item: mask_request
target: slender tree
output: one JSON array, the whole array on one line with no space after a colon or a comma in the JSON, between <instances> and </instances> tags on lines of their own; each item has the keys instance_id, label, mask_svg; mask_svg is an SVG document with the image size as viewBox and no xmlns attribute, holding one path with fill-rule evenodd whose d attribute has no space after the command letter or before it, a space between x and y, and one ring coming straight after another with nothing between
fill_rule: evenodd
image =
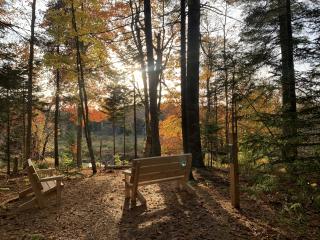
<instances>
[{"instance_id":1,"label":"slender tree","mask_svg":"<svg viewBox=\"0 0 320 240\"><path fill-rule=\"evenodd\" d=\"M180 5L181 17L180 30L181 46L180 53L180 57L181 77L180 75L181 81L181 106L182 124L182 128L183 148L185 153L189 153L188 144L188 130L187 125L188 127L187 120L188 120L187 115L187 95L186 80L187 82L186 75L186 0L181 0Z\"/></svg>"},{"instance_id":2,"label":"slender tree","mask_svg":"<svg viewBox=\"0 0 320 240\"><path fill-rule=\"evenodd\" d=\"M130 0L131 18L131 31L135 46L136 46L138 52L138 56L137 58L140 65L140 69L143 82L143 88L144 102L143 100L145 111L145 124L146 138L144 150L144 156L146 157L151 156L151 149L152 141L151 137L150 116L150 112L148 86L146 70L146 65L145 63L143 45L141 33L141 27L139 26L140 20L140 7L136 6L137 7L133 7L133 3L132 0Z\"/></svg>"},{"instance_id":3,"label":"slender tree","mask_svg":"<svg viewBox=\"0 0 320 240\"><path fill-rule=\"evenodd\" d=\"M77 105L77 150L76 148L77 153L76 156L77 154L76 160L77 158L77 167L80 168L82 167L82 139L83 125L82 112L81 107L79 102Z\"/></svg>"},{"instance_id":4,"label":"slender tree","mask_svg":"<svg viewBox=\"0 0 320 240\"><path fill-rule=\"evenodd\" d=\"M282 151L282 155L283 159L287 162L291 162L295 160L297 155L297 145L296 141L297 135L297 120L296 97L295 74L293 52L293 45L291 11L291 0L278 0L279 17L280 33L280 41L282 61L281 67L282 71L281 81L282 89L282 109L283 127L282 127L284 142L284 146Z\"/></svg>"},{"instance_id":5,"label":"slender tree","mask_svg":"<svg viewBox=\"0 0 320 240\"><path fill-rule=\"evenodd\" d=\"M28 83L27 104L27 124L26 145L26 159L29 159L31 156L32 133L32 110L33 102L32 104L33 92L33 73L34 53L35 31L36 9L36 0L33 0L32 3L31 27L30 46L29 52L28 71Z\"/></svg>"},{"instance_id":6,"label":"slender tree","mask_svg":"<svg viewBox=\"0 0 320 240\"><path fill-rule=\"evenodd\" d=\"M192 154L193 162L193 166L198 167L203 167L204 165L202 156L201 145L200 133L199 114L199 66L200 44L200 0L194 0L192 1L188 1L188 41L187 64L187 82L186 86L187 90L187 108L188 145L188 149Z\"/></svg>"},{"instance_id":7,"label":"slender tree","mask_svg":"<svg viewBox=\"0 0 320 240\"><path fill-rule=\"evenodd\" d=\"M230 142L229 137L229 71L227 63L227 23L228 5L228 1L225 1L224 24L223 22L223 61L224 77L224 81L225 101L225 142L227 149L228 147Z\"/></svg>"},{"instance_id":8,"label":"slender tree","mask_svg":"<svg viewBox=\"0 0 320 240\"><path fill-rule=\"evenodd\" d=\"M144 17L145 25L146 48L147 50L147 64L149 83L150 110L150 116L151 138L152 142L151 149L151 156L160 156L161 154L160 138L159 133L159 121L157 101L158 99L157 89L158 85L158 79L155 70L153 49L152 30L151 11L151 7L150 0L144 0L144 11L145 19Z\"/></svg>"},{"instance_id":9,"label":"slender tree","mask_svg":"<svg viewBox=\"0 0 320 240\"><path fill-rule=\"evenodd\" d=\"M132 82L134 82L134 86L132 87L134 87L133 98L133 105L134 121L134 154L135 158L139 157L137 155L137 118L136 101L136 90L135 81Z\"/></svg>"},{"instance_id":10,"label":"slender tree","mask_svg":"<svg viewBox=\"0 0 320 240\"><path fill-rule=\"evenodd\" d=\"M59 122L59 114L60 96L60 69L57 68L56 71L56 84L55 101L55 105L54 124L54 151L55 167L58 167L59 165L59 153L58 140ZM59 46L57 46L57 53L59 56Z\"/></svg>"},{"instance_id":11,"label":"slender tree","mask_svg":"<svg viewBox=\"0 0 320 240\"><path fill-rule=\"evenodd\" d=\"M97 172L95 160L92 143L91 135L91 131L89 121L89 113L88 102L85 84L84 77L84 73L81 55L80 42L79 38L75 12L76 12L73 1L72 2L71 7L72 19L72 23L73 29L76 33L75 37L76 53L77 64L78 82L80 101L81 109L83 117L85 133L89 153L92 166L93 175Z\"/></svg>"},{"instance_id":12,"label":"slender tree","mask_svg":"<svg viewBox=\"0 0 320 240\"><path fill-rule=\"evenodd\" d=\"M7 127L6 148L7 166L7 174L10 175L10 170L11 154L10 145L11 137L10 139L11 131L11 127L10 104L9 87L7 90Z\"/></svg>"}]
</instances>

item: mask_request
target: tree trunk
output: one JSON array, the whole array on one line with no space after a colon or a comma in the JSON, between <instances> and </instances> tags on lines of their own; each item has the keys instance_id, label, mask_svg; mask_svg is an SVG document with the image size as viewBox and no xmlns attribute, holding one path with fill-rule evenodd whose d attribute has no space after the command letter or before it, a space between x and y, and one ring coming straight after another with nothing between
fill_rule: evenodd
<instances>
[{"instance_id":1,"label":"tree trunk","mask_svg":"<svg viewBox=\"0 0 320 240\"><path fill-rule=\"evenodd\" d=\"M26 162L26 100L25 102L26 98L26 88L25 84L23 84L22 101L22 123L23 129L22 150L22 158L19 163L19 166L22 167Z\"/></svg>"},{"instance_id":2,"label":"tree trunk","mask_svg":"<svg viewBox=\"0 0 320 240\"><path fill-rule=\"evenodd\" d=\"M113 156L115 156L116 152L116 144L115 140L116 142L115 129L115 117L113 117L112 120L112 125L113 139Z\"/></svg>"},{"instance_id":3,"label":"tree trunk","mask_svg":"<svg viewBox=\"0 0 320 240\"><path fill-rule=\"evenodd\" d=\"M12 170L13 175L17 175L18 173L18 166L19 162L18 164L18 159L16 156L13 160L13 172Z\"/></svg>"},{"instance_id":4,"label":"tree trunk","mask_svg":"<svg viewBox=\"0 0 320 240\"><path fill-rule=\"evenodd\" d=\"M282 62L282 75L281 79L282 89L282 104L283 124L282 128L284 145L282 151L282 157L285 162L292 162L296 159L297 155L297 120L296 97L295 74L293 52L293 46L291 14L291 5L290 0L278 0L279 13L280 35L280 39Z\"/></svg>"},{"instance_id":5,"label":"tree trunk","mask_svg":"<svg viewBox=\"0 0 320 240\"><path fill-rule=\"evenodd\" d=\"M238 155L238 138L237 117L237 104L235 88L235 68L233 72L232 82L232 86L231 113L231 119L232 141L232 151L230 167L230 186L231 202L234 208L240 209L239 181L239 176Z\"/></svg>"},{"instance_id":6,"label":"tree trunk","mask_svg":"<svg viewBox=\"0 0 320 240\"><path fill-rule=\"evenodd\" d=\"M188 147L188 130L187 125L188 127L187 120L188 120L187 115L187 95L186 80L187 82L186 75L186 0L181 0L180 4L181 10L181 23L180 27L181 43L180 55L181 75L181 103L182 125L182 129L183 147L184 153L188 153L189 152Z\"/></svg>"},{"instance_id":7,"label":"tree trunk","mask_svg":"<svg viewBox=\"0 0 320 240\"><path fill-rule=\"evenodd\" d=\"M136 94L135 83L134 86L134 97L133 95L134 99L134 155L136 159L137 157L137 123L136 108Z\"/></svg>"},{"instance_id":8,"label":"tree trunk","mask_svg":"<svg viewBox=\"0 0 320 240\"><path fill-rule=\"evenodd\" d=\"M59 157L58 138L59 119L59 113L60 95L60 70L58 69L56 69L56 84L55 103L55 107L54 126L54 157L55 167L58 167L59 165ZM59 56L59 46L57 46L57 53Z\"/></svg>"},{"instance_id":9,"label":"tree trunk","mask_svg":"<svg viewBox=\"0 0 320 240\"><path fill-rule=\"evenodd\" d=\"M92 143L91 135L91 131L89 121L89 114L88 103L85 85L83 68L82 63L80 48L80 44L79 37L77 34L75 37L77 60L78 86L79 84L79 93L81 105L81 109L83 117L84 122L85 134L92 167L93 175L97 172L95 160ZM78 33L75 14L75 10L73 2L72 3L72 22L73 28L76 33Z\"/></svg>"},{"instance_id":10,"label":"tree trunk","mask_svg":"<svg viewBox=\"0 0 320 240\"><path fill-rule=\"evenodd\" d=\"M100 165L101 167L102 157L102 139L100 139L100 144L99 153Z\"/></svg>"},{"instance_id":11,"label":"tree trunk","mask_svg":"<svg viewBox=\"0 0 320 240\"><path fill-rule=\"evenodd\" d=\"M7 90L7 99L8 103L7 108L7 135L6 148L7 166L7 174L10 175L10 166L11 158L10 143L11 125L10 116L10 112L9 95L9 90Z\"/></svg>"},{"instance_id":12,"label":"tree trunk","mask_svg":"<svg viewBox=\"0 0 320 240\"><path fill-rule=\"evenodd\" d=\"M157 57L156 60L155 68L156 76L159 87L159 96L157 102L157 110L158 114L157 115L159 116L161 105L162 90L161 77L163 72L162 68L163 52L161 44L161 31L160 33L156 35L156 44L157 44L155 52Z\"/></svg>"},{"instance_id":13,"label":"tree trunk","mask_svg":"<svg viewBox=\"0 0 320 240\"><path fill-rule=\"evenodd\" d=\"M215 126L218 126L218 101L217 86L215 86L214 93L214 100L215 116ZM219 143L218 132L217 130L215 133L215 152L216 162L218 159Z\"/></svg>"},{"instance_id":14,"label":"tree trunk","mask_svg":"<svg viewBox=\"0 0 320 240\"><path fill-rule=\"evenodd\" d=\"M82 113L80 103L77 106L77 167L80 168L82 167Z\"/></svg>"},{"instance_id":15,"label":"tree trunk","mask_svg":"<svg viewBox=\"0 0 320 240\"><path fill-rule=\"evenodd\" d=\"M31 29L30 44L29 56L28 67L28 92L27 97L28 101L27 108L27 125L26 146L26 157L24 165L26 168L26 159L27 159L31 158L31 154L32 134L32 108L33 104L32 102L33 94L32 89L33 91L33 70L34 50L34 42L35 40L34 33L36 14L36 0L33 0L32 5Z\"/></svg>"},{"instance_id":16,"label":"tree trunk","mask_svg":"<svg viewBox=\"0 0 320 240\"><path fill-rule=\"evenodd\" d=\"M130 5L132 17L131 28L132 35L139 54L138 55L138 60L140 64L140 69L142 76L143 83L144 89L144 96L145 118L145 123L146 139L144 149L144 156L146 157L151 156L151 135L150 120L149 113L150 115L149 106L148 85L147 81L146 68L144 57L143 47L142 42L141 35L141 31L138 25L140 15L140 11L136 8L134 13L133 7L132 0L130 0ZM135 30L136 32L133 31Z\"/></svg>"},{"instance_id":17,"label":"tree trunk","mask_svg":"<svg viewBox=\"0 0 320 240\"><path fill-rule=\"evenodd\" d=\"M223 66L225 77L224 81L225 99L225 135L226 147L227 149L230 142L229 137L229 100L228 81L228 68L227 63L226 44L227 41L226 34L227 14L228 10L228 4L226 0L225 5L225 11L223 29Z\"/></svg>"},{"instance_id":18,"label":"tree trunk","mask_svg":"<svg viewBox=\"0 0 320 240\"><path fill-rule=\"evenodd\" d=\"M44 160L46 149L49 139L49 138L51 134L50 133L46 135L42 150L41 155L41 160Z\"/></svg>"},{"instance_id":19,"label":"tree trunk","mask_svg":"<svg viewBox=\"0 0 320 240\"><path fill-rule=\"evenodd\" d=\"M125 112L125 108L124 108L123 123L123 155L125 159L126 156L126 121Z\"/></svg>"},{"instance_id":20,"label":"tree trunk","mask_svg":"<svg viewBox=\"0 0 320 240\"><path fill-rule=\"evenodd\" d=\"M206 140L205 145L207 150L210 148L211 151L212 150L211 146L212 146L211 142L212 142L211 136L208 135L212 133L210 132L209 131L209 123L211 119L210 120L211 108L211 96L210 81L211 75L210 77L211 71L209 71L209 74L206 79L206 93L207 103L205 121L205 130ZM212 153L210 150L210 155Z\"/></svg>"},{"instance_id":21,"label":"tree trunk","mask_svg":"<svg viewBox=\"0 0 320 240\"><path fill-rule=\"evenodd\" d=\"M147 56L149 84L150 111L150 116L151 138L151 156L161 156L161 150L159 132L159 124L157 104L158 95L157 92L158 81L157 76L155 71L153 49L152 32L151 11L151 7L150 0L144 0L145 30Z\"/></svg>"},{"instance_id":22,"label":"tree trunk","mask_svg":"<svg viewBox=\"0 0 320 240\"><path fill-rule=\"evenodd\" d=\"M187 74L187 110L188 126L188 148L192 155L193 166L198 167L203 167L204 165L202 156L201 145L200 133L199 116L199 65L200 43L200 0L194 0L192 1L188 1L189 11L188 18L188 41Z\"/></svg>"}]
</instances>

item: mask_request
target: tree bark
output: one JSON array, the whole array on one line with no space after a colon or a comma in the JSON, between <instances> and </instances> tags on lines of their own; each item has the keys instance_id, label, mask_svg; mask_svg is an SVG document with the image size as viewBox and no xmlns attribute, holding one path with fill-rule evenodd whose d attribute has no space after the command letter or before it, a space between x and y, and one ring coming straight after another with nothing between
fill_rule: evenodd
<instances>
[{"instance_id":1,"label":"tree bark","mask_svg":"<svg viewBox=\"0 0 320 240\"><path fill-rule=\"evenodd\" d=\"M187 110L188 126L188 149L192 154L192 158L193 166L198 167L203 167L204 165L202 156L201 145L200 133L199 114L199 66L200 44L200 0L195 0L191 1L188 1L189 12L188 17L188 36L187 69Z\"/></svg>"},{"instance_id":2,"label":"tree bark","mask_svg":"<svg viewBox=\"0 0 320 240\"><path fill-rule=\"evenodd\" d=\"M60 95L60 70L58 69L56 69L56 85L55 102L55 106L54 125L54 157L55 167L58 167L59 165L59 153L58 140L59 122L59 113ZM57 53L59 56L59 46L57 46Z\"/></svg>"},{"instance_id":3,"label":"tree bark","mask_svg":"<svg viewBox=\"0 0 320 240\"><path fill-rule=\"evenodd\" d=\"M157 76L155 70L153 49L152 32L151 11L151 7L150 0L144 0L145 30L146 43L147 55L147 64L149 83L149 87L150 109L150 116L151 138L151 156L160 156L161 154L160 138L159 133L159 124L157 104L158 95L157 92L158 81Z\"/></svg>"},{"instance_id":4,"label":"tree bark","mask_svg":"<svg viewBox=\"0 0 320 240\"><path fill-rule=\"evenodd\" d=\"M290 0L278 0L279 13L280 35L280 41L282 61L282 75L281 79L282 89L282 113L283 123L282 130L284 145L282 151L282 157L285 162L292 162L296 159L297 155L297 120L296 97L295 74L293 52L292 22L291 17L291 4Z\"/></svg>"},{"instance_id":5,"label":"tree bark","mask_svg":"<svg viewBox=\"0 0 320 240\"><path fill-rule=\"evenodd\" d=\"M30 158L31 156L32 133L32 108L33 104L32 100L33 96L33 72L34 50L34 42L35 40L34 33L36 14L36 0L33 0L32 5L31 29L30 44L29 54L28 67L28 92L27 97L28 101L27 108L27 125L26 146L26 157L24 165L25 168L26 166L26 160Z\"/></svg>"}]
</instances>

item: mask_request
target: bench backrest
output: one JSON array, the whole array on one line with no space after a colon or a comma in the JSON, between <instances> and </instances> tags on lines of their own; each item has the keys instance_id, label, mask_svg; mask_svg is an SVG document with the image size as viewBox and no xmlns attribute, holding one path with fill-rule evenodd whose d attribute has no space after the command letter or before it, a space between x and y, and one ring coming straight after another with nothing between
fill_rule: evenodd
<instances>
[{"instance_id":1,"label":"bench backrest","mask_svg":"<svg viewBox=\"0 0 320 240\"><path fill-rule=\"evenodd\" d=\"M27 169L29 180L31 184L33 189L37 188L37 189L41 190L43 189L42 185L40 181L40 179L32 162L30 158L29 160L28 158L27 163L28 164Z\"/></svg>"},{"instance_id":2,"label":"bench backrest","mask_svg":"<svg viewBox=\"0 0 320 240\"><path fill-rule=\"evenodd\" d=\"M134 159L132 165L132 175L131 182L136 184L153 183L168 181L173 180L183 180L187 181L189 177L191 169L192 161L192 154L182 154L184 155L179 155L156 157Z\"/></svg>"}]
</instances>

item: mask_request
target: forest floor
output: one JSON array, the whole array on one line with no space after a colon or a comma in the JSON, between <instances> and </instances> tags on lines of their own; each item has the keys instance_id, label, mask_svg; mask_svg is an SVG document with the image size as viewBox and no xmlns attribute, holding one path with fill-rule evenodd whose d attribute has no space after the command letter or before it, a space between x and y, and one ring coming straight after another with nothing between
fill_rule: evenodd
<instances>
[{"instance_id":1,"label":"forest floor","mask_svg":"<svg viewBox=\"0 0 320 240\"><path fill-rule=\"evenodd\" d=\"M0 239L39 239L86 239L90 240L115 239L227 239L319 239L320 233L320 219L318 213L309 214L303 227L296 225L291 225L282 219L278 210L263 201L255 201L249 198L245 193L241 193L241 210L237 211L231 207L228 190L228 176L226 171L216 169L208 171L202 170L194 173L196 180L194 186L196 190L196 195L191 195L186 192L177 190L175 183L167 183L142 187L141 190L147 200L147 209L142 209L138 207L134 210L127 210L125 205L123 176L121 170L109 172L101 172L92 177L88 170L83 170L83 177L66 177L61 206L56 206L54 197L47 208L40 210L36 208L22 211L17 208L22 200L3 205L0 209ZM3 173L0 177L0 203L16 195L27 183L26 177L14 177L7 179Z\"/></svg>"}]
</instances>

